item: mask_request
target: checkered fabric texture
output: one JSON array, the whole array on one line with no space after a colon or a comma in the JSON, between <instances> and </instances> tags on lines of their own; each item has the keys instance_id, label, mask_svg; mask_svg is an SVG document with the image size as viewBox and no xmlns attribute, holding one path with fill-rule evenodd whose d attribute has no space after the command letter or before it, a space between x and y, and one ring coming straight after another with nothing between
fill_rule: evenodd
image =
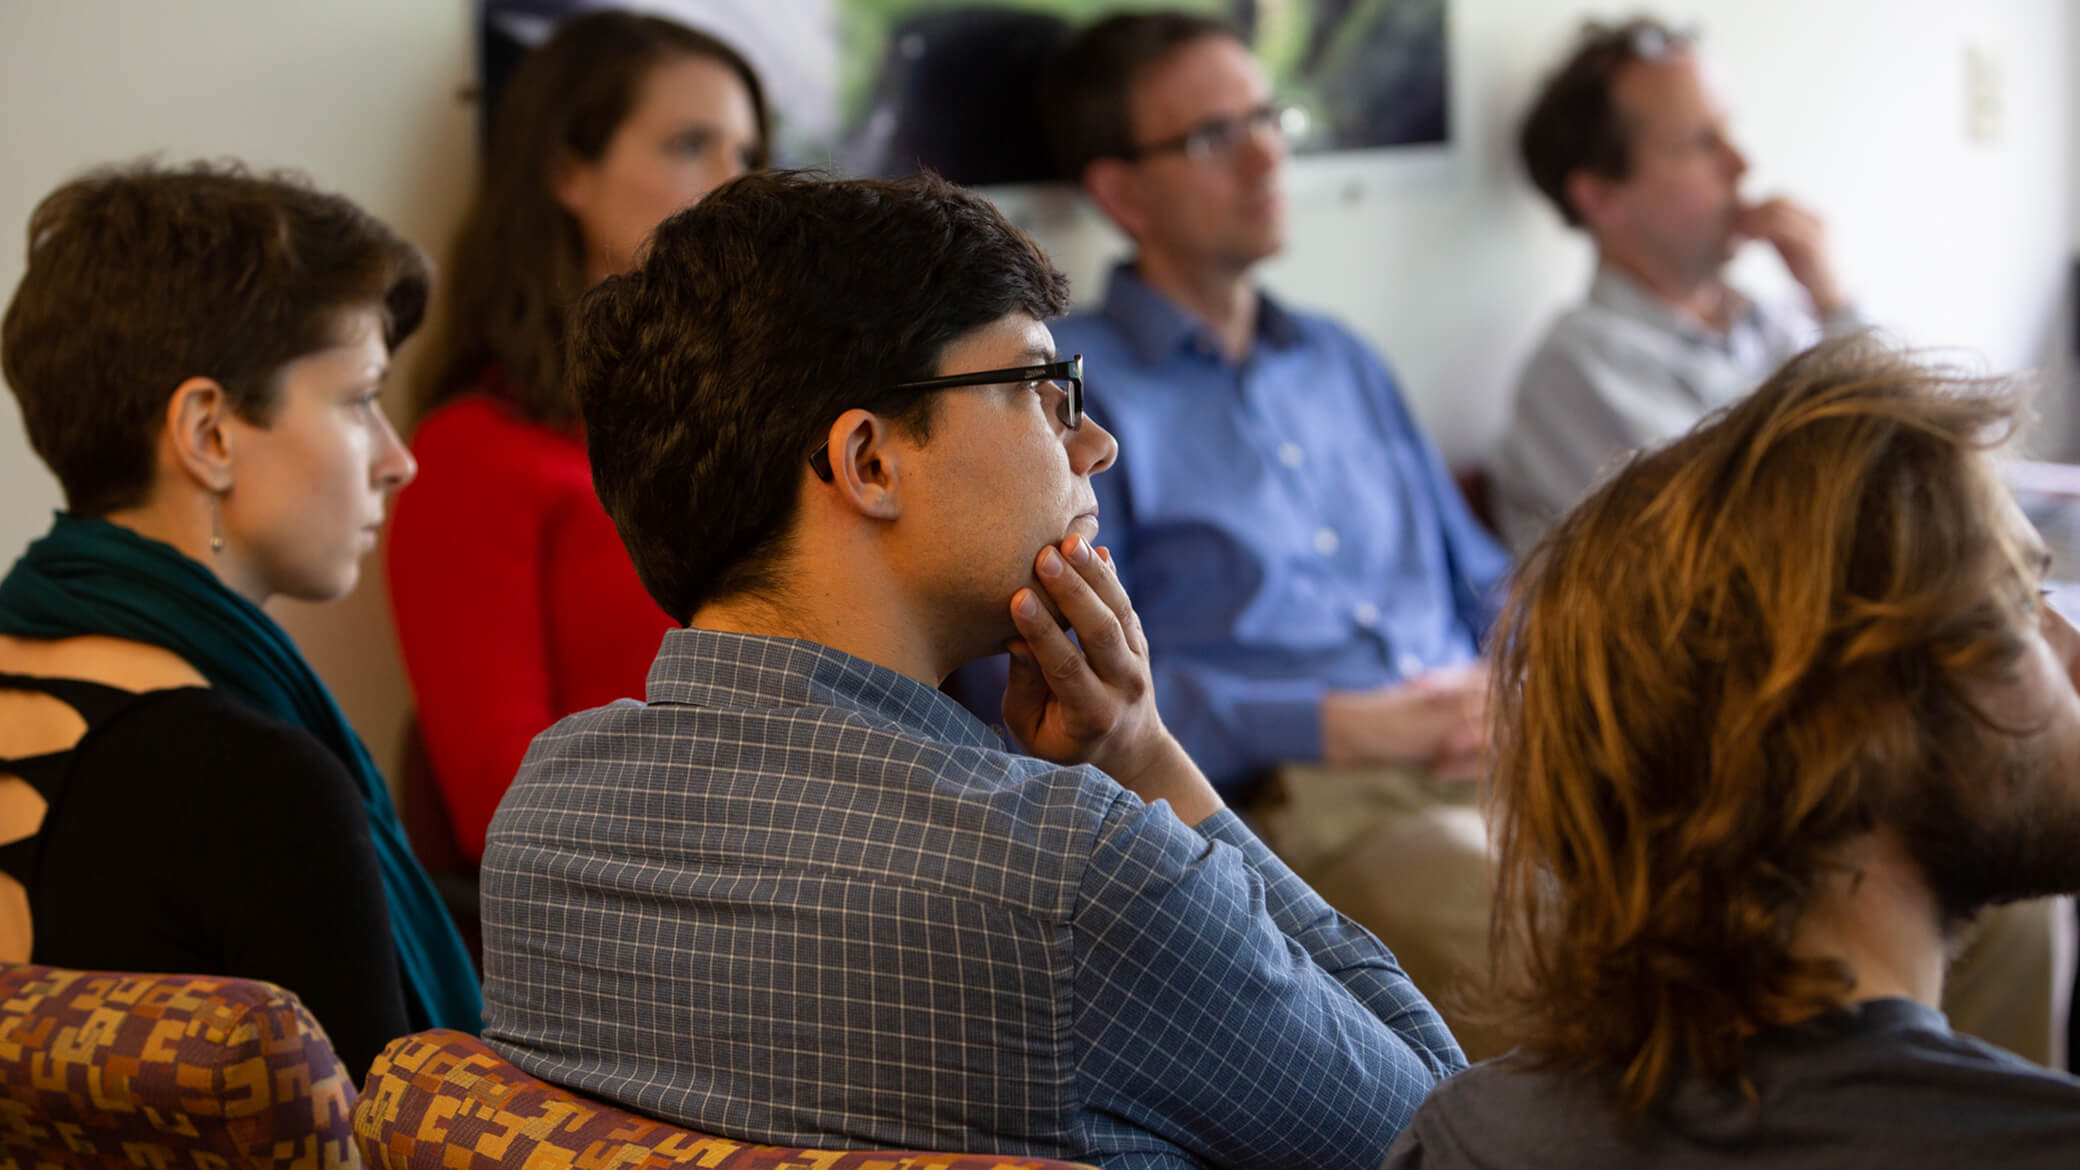
<instances>
[{"instance_id":1,"label":"checkered fabric texture","mask_svg":"<svg viewBox=\"0 0 2080 1170\"><path fill-rule=\"evenodd\" d=\"M703 1170L1073 1170L1070 1162L942 1153L813 1150L753 1145L699 1133L597 1103L534 1078L503 1059L477 1039L458 1032L435 1030L401 1038L376 1059L353 1120L367 1165L384 1170L491 1170L498 1167L565 1168L572 1170L647 1170L659 1167L699 1167Z\"/></svg>"},{"instance_id":2,"label":"checkered fabric texture","mask_svg":"<svg viewBox=\"0 0 2080 1170\"><path fill-rule=\"evenodd\" d=\"M653 1119L785 1146L999 1151L1025 1158L1083 1159L1118 1170L1186 1170L1198 1166L1373 1167L1438 1079L1465 1066L1446 1025L1381 943L1302 884L1228 809L1188 828L1162 803L1147 805L1092 767L1063 767L1020 754L941 692L901 673L813 642L685 628L668 632L647 684L648 705L616 704L575 714L536 738L493 822L483 870L487 1042L527 1073Z\"/></svg>"},{"instance_id":3,"label":"checkered fabric texture","mask_svg":"<svg viewBox=\"0 0 2080 1170\"><path fill-rule=\"evenodd\" d=\"M293 994L271 984L229 977L78 972L33 965L0 967L0 1170L52 1167L225 1170L252 1167L328 1170L361 1166L350 1128L355 1088L321 1028Z\"/></svg>"}]
</instances>

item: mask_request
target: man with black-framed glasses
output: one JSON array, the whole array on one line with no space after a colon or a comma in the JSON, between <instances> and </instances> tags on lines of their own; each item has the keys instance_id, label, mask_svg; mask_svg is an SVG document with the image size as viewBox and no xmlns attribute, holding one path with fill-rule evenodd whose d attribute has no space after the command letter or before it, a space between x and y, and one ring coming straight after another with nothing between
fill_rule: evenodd
<instances>
[{"instance_id":1,"label":"man with black-framed glasses","mask_svg":"<svg viewBox=\"0 0 2080 1170\"><path fill-rule=\"evenodd\" d=\"M880 184L768 172L734 180L660 226L634 272L605 280L577 309L568 359L596 486L645 586L674 619L649 676L646 699L576 714L537 738L491 825L483 874L488 1040L530 1073L648 1114L740 1140L830 1148L932 1149L1079 1160L1112 1167L1375 1166L1423 1096L1465 1062L1443 1022L1380 942L1335 914L1230 812L1155 711L1140 623L1104 548L1091 484L1118 452L1108 431L1084 415L1082 359L1061 354L1045 323L1067 307L1067 279L983 199L931 178ZM1017 662L1002 713L1023 754L936 688L957 666L1008 646Z\"/></svg>"},{"instance_id":2,"label":"man with black-framed glasses","mask_svg":"<svg viewBox=\"0 0 2080 1170\"><path fill-rule=\"evenodd\" d=\"M1485 673L1478 651L1507 558L1469 511L1378 355L1339 323L1266 295L1253 274L1284 245L1286 134L1296 125L1232 26L1187 12L1145 12L1111 17L1082 30L1066 47L1047 91L1064 169L1133 243L1133 258L1113 271L1102 305L1061 322L1057 341L1089 363L1093 414L1121 437L1119 466L1095 484L1109 542L1147 630L1156 695L1165 720L1228 801L1256 816L1268 842L1333 903L1378 933L1444 1010L1463 1044L1480 1036L1453 1016L1451 992L1485 963L1487 851L1473 784L1483 768ZM980 711L995 705L981 667L962 677L962 696Z\"/></svg>"}]
</instances>

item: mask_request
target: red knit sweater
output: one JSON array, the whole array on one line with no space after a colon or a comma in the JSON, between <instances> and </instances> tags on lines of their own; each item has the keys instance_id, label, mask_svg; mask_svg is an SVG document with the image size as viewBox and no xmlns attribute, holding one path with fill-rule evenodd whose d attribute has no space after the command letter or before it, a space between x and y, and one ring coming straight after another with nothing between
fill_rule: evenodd
<instances>
[{"instance_id":1,"label":"red knit sweater","mask_svg":"<svg viewBox=\"0 0 2080 1170\"><path fill-rule=\"evenodd\" d=\"M421 472L397 500L389 544L388 577L397 633L416 700L419 725L460 844L474 858L482 858L488 823L532 738L564 715L624 697L642 698L649 666L671 621L642 588L615 530L594 492L582 439L527 421L489 396L471 394L427 415L411 441Z\"/></svg>"}]
</instances>

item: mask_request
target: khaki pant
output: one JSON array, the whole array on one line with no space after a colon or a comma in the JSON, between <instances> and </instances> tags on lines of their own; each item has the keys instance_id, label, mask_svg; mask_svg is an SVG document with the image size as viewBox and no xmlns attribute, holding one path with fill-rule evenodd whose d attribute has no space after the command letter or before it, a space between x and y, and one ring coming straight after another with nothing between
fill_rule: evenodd
<instances>
[{"instance_id":1,"label":"khaki pant","mask_svg":"<svg viewBox=\"0 0 2080 1170\"><path fill-rule=\"evenodd\" d=\"M1411 769L1294 764L1281 767L1262 798L1247 811L1267 844L1332 905L1379 936L1438 1009L1473 1061L1499 1055L1511 1047L1506 1037L1490 1034L1471 1018L1488 964L1488 926L1492 868L1491 850L1474 783L1439 783ZM1943 1005L1954 1027L2042 1064L2063 1068L2066 1025L2074 979L2075 934L2069 899L2033 900L1988 910L1951 965Z\"/></svg>"},{"instance_id":2,"label":"khaki pant","mask_svg":"<svg viewBox=\"0 0 2080 1170\"><path fill-rule=\"evenodd\" d=\"M1293 764L1282 767L1250 814L1266 843L1329 903L1385 941L1415 984L1436 1006L1472 1061L1502 1054L1509 1046L1475 1024L1468 1014L1487 966L1491 861L1485 824L1477 806L1478 786L1469 782L1441 783L1410 769Z\"/></svg>"},{"instance_id":3,"label":"khaki pant","mask_svg":"<svg viewBox=\"0 0 2080 1170\"><path fill-rule=\"evenodd\" d=\"M2052 1068L2067 1068L2067 1025L2075 979L2076 934L2071 898L2034 899L1995 907L1981 914L1949 968L1941 1004L1953 1027Z\"/></svg>"}]
</instances>

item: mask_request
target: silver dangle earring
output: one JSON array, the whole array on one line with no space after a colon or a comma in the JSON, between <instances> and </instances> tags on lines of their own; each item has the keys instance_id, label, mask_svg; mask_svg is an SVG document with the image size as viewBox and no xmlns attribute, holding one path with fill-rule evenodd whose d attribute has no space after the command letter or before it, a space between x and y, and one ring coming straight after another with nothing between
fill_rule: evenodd
<instances>
[{"instance_id":1,"label":"silver dangle earring","mask_svg":"<svg viewBox=\"0 0 2080 1170\"><path fill-rule=\"evenodd\" d=\"M224 547L221 508L223 493L211 493L212 531L210 542L210 550L213 555L220 555Z\"/></svg>"}]
</instances>

